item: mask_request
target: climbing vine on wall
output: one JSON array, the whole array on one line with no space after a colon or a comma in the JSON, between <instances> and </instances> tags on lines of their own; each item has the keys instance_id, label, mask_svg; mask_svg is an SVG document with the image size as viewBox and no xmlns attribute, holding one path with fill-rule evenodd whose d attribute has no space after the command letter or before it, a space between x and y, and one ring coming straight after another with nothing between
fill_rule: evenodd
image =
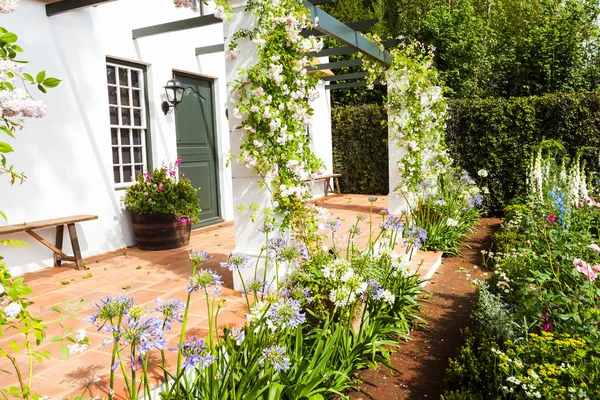
<instances>
[{"instance_id":1,"label":"climbing vine on wall","mask_svg":"<svg viewBox=\"0 0 600 400\"><path fill-rule=\"evenodd\" d=\"M398 166L402 181L397 190L409 199L413 198L425 188L435 193L438 176L446 170L450 163L444 139L447 113L447 105L442 93L437 71L433 67L433 49L423 47L419 42L411 42L391 51L393 58L389 68L379 62L363 56L364 65L368 72L367 81L370 89L378 79L387 84L388 92L386 107L388 111L389 133L399 146L405 149L405 153L399 162ZM381 44L380 39L374 35L371 39Z\"/></svg>"}]
</instances>

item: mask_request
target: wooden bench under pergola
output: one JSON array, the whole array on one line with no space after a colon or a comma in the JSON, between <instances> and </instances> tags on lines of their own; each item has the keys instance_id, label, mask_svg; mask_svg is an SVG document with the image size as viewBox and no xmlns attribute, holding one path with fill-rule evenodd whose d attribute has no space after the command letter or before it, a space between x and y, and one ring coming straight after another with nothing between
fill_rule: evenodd
<instances>
[{"instance_id":1,"label":"wooden bench under pergola","mask_svg":"<svg viewBox=\"0 0 600 400\"><path fill-rule=\"evenodd\" d=\"M78 269L83 269L83 264L76 230L75 223L98 219L98 216L90 215L77 215L74 216L52 219L5 226L0 227L0 236L5 235L25 232L40 242L54 252L54 266L60 266L63 261L74 261ZM35 230L56 227L56 237L55 246L33 231ZM62 251L64 231L65 224L67 226L73 251L73 256L69 256Z\"/></svg>"},{"instance_id":2,"label":"wooden bench under pergola","mask_svg":"<svg viewBox=\"0 0 600 400\"><path fill-rule=\"evenodd\" d=\"M337 173L333 173L331 174L327 174L316 177L303 180L302 182L308 182L325 181L324 193L326 197L331 193L336 193L341 196L341 191L338 179L341 175Z\"/></svg>"}]
</instances>

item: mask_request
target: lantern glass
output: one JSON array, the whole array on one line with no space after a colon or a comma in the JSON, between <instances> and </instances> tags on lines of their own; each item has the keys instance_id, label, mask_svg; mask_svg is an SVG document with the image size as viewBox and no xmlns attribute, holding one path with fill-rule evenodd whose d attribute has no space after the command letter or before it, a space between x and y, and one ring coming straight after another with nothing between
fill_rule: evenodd
<instances>
[{"instance_id":1,"label":"lantern glass","mask_svg":"<svg viewBox=\"0 0 600 400\"><path fill-rule=\"evenodd\" d=\"M182 101L183 93L185 89L181 83L175 79L172 79L167 82L168 83L164 86L168 102L174 105L178 104Z\"/></svg>"}]
</instances>

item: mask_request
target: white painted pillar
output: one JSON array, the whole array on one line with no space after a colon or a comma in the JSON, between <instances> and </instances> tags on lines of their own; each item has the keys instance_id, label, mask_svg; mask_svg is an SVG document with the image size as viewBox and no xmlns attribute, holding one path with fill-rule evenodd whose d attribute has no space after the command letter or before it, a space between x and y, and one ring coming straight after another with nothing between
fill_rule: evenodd
<instances>
[{"instance_id":1,"label":"white painted pillar","mask_svg":"<svg viewBox=\"0 0 600 400\"><path fill-rule=\"evenodd\" d=\"M261 247L265 245L265 235L257 231L264 221L264 209L271 206L271 199L268 191L259 189L261 178L252 168L248 168L236 160L232 160L232 183L234 214L234 223L236 246L234 251L245 252L256 262L259 258ZM234 33L242 29L252 30L256 22L252 12L245 12L245 1L233 0L231 3L234 11L231 19L224 22L226 69L227 83L233 82L239 77L238 68L248 69L257 62L257 46L248 39L241 40L238 46L239 54L236 58L232 58L227 55L227 49ZM233 99L228 86L228 100L227 105L228 111L231 152L236 155L240 153L240 144L245 131L236 129L242 121L235 117L234 109L237 101ZM241 271L247 285L254 280L255 268ZM259 204L261 211L255 221L251 221L252 212L249 207L251 203ZM234 287L237 291L243 289L240 277L234 271ZM264 261L259 261L258 279L262 279L264 271ZM274 271L269 271L268 281L274 276ZM243 212L239 210L238 206L244 206Z\"/></svg>"}]
</instances>

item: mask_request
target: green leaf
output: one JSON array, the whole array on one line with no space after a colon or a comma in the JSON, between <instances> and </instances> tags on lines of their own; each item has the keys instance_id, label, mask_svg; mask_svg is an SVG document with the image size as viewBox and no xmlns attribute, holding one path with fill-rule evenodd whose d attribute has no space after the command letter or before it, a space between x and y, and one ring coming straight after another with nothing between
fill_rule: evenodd
<instances>
[{"instance_id":1,"label":"green leaf","mask_svg":"<svg viewBox=\"0 0 600 400\"><path fill-rule=\"evenodd\" d=\"M65 360L69 358L70 354L70 352L68 346L65 344L63 344L60 349L60 354L62 359Z\"/></svg>"},{"instance_id":2,"label":"green leaf","mask_svg":"<svg viewBox=\"0 0 600 400\"><path fill-rule=\"evenodd\" d=\"M36 83L41 84L44 80L46 76L46 72L44 71L40 71L36 76Z\"/></svg>"},{"instance_id":3,"label":"green leaf","mask_svg":"<svg viewBox=\"0 0 600 400\"><path fill-rule=\"evenodd\" d=\"M43 85L39 84L38 85L38 90L39 90L43 93L47 93L47 91Z\"/></svg>"},{"instance_id":4,"label":"green leaf","mask_svg":"<svg viewBox=\"0 0 600 400\"><path fill-rule=\"evenodd\" d=\"M11 32L5 32L7 33L3 33L0 37L0 40L8 43L12 43L16 42L18 38L17 35Z\"/></svg>"},{"instance_id":5,"label":"green leaf","mask_svg":"<svg viewBox=\"0 0 600 400\"><path fill-rule=\"evenodd\" d=\"M54 78L50 77L52 78L47 78L43 81L43 85L48 88L52 88L56 87L60 84L61 80Z\"/></svg>"},{"instance_id":6,"label":"green leaf","mask_svg":"<svg viewBox=\"0 0 600 400\"><path fill-rule=\"evenodd\" d=\"M9 153L14 151L12 147L8 144L4 142L0 142L0 153Z\"/></svg>"},{"instance_id":7,"label":"green leaf","mask_svg":"<svg viewBox=\"0 0 600 400\"><path fill-rule=\"evenodd\" d=\"M62 342L63 340L64 339L60 336L55 336L51 338L51 342Z\"/></svg>"},{"instance_id":8,"label":"green leaf","mask_svg":"<svg viewBox=\"0 0 600 400\"><path fill-rule=\"evenodd\" d=\"M13 45L12 48L14 51L19 52L23 52L23 50L20 46L16 45Z\"/></svg>"},{"instance_id":9,"label":"green leaf","mask_svg":"<svg viewBox=\"0 0 600 400\"><path fill-rule=\"evenodd\" d=\"M34 82L34 79L32 75L28 73L23 73L23 78L28 81L32 83Z\"/></svg>"}]
</instances>

